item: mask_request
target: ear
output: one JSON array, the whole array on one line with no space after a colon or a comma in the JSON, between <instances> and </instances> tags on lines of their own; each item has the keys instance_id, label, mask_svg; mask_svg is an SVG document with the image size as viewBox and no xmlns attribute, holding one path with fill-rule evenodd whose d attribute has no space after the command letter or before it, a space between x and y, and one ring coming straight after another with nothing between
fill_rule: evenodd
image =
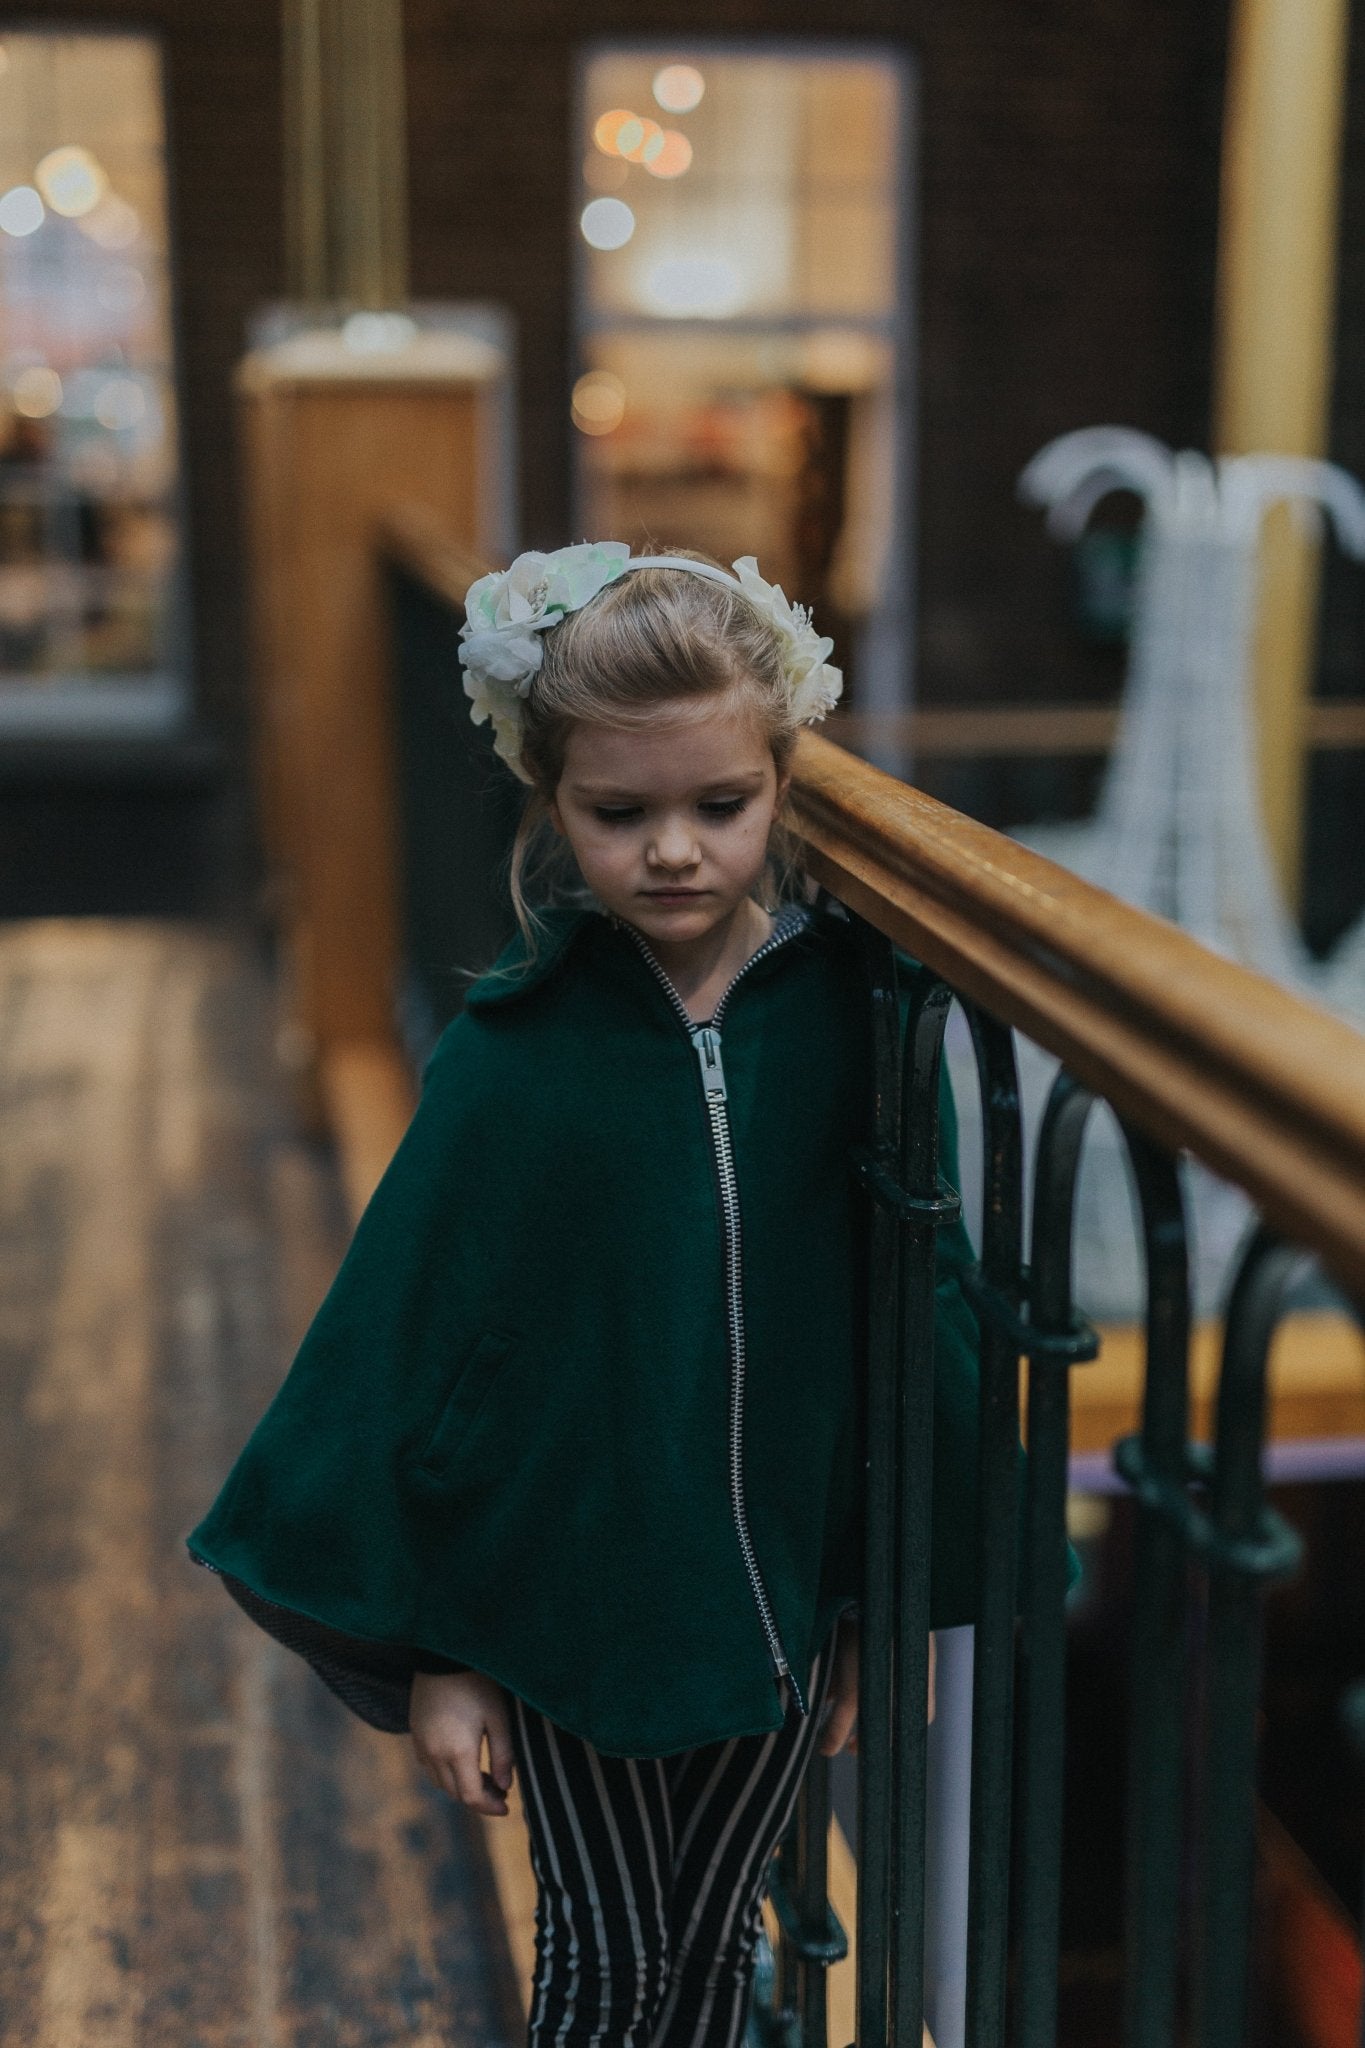
<instances>
[{"instance_id":1,"label":"ear","mask_svg":"<svg viewBox=\"0 0 1365 2048\"><path fill-rule=\"evenodd\" d=\"M561 837L567 836L561 813L558 806L557 797L553 797L547 802L545 814L557 835Z\"/></svg>"},{"instance_id":2,"label":"ear","mask_svg":"<svg viewBox=\"0 0 1365 2048\"><path fill-rule=\"evenodd\" d=\"M792 779L792 771L789 767L777 774L774 802L774 810L780 810L789 792Z\"/></svg>"}]
</instances>

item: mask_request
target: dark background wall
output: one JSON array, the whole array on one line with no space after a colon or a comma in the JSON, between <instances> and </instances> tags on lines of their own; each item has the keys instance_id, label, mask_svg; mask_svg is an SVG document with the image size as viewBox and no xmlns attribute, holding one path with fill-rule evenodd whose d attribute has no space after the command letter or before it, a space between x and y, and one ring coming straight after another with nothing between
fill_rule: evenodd
<instances>
[{"instance_id":1,"label":"dark background wall","mask_svg":"<svg viewBox=\"0 0 1365 2048\"><path fill-rule=\"evenodd\" d=\"M560 544L569 526L569 315L575 52L596 37L757 35L884 40L917 56L921 81L920 240L920 562L923 696L930 702L1086 695L1109 679L1067 630L1056 556L1012 494L1018 468L1048 436L1078 424L1119 420L1178 441L1207 436L1211 294L1225 13L1223 0L958 1L953 7L874 0L691 0L685 8L644 0L407 0L413 295L491 297L512 307L520 330L523 537L528 545ZM278 5L271 0L105 0L82 9L40 0L8 16L9 26L113 23L160 31L168 86L198 703L214 729L235 737L244 719L239 486L229 381L252 308L283 291Z\"/></svg>"},{"instance_id":2,"label":"dark background wall","mask_svg":"<svg viewBox=\"0 0 1365 2048\"><path fill-rule=\"evenodd\" d=\"M0 17L0 29L117 27L154 32L161 38L166 86L174 277L182 375L182 425L193 615L196 700L206 721L227 736L236 733L245 717L240 497L229 376L242 348L246 319L259 302L283 290L282 154L280 113L279 10L275 0L213 0L210 6L183 0L110 0L75 8L58 0L30 0Z\"/></svg>"},{"instance_id":3,"label":"dark background wall","mask_svg":"<svg viewBox=\"0 0 1365 2048\"><path fill-rule=\"evenodd\" d=\"M853 0L463 0L406 0L413 295L493 299L509 305L519 326L522 541L554 546L570 535L570 283L575 55L596 38L752 36L878 39L914 55L919 71L918 560L921 701L932 704L1101 699L1118 690L1124 654L1077 631L1064 557L1014 496L1018 469L1049 436L1083 424L1128 423L1176 444L1208 445L1217 184L1228 0ZM201 851L249 895L256 882L249 785L240 490L229 379L253 308L283 291L278 6L271 0L100 0L79 10L35 0L8 24L121 23L162 33L168 84L198 710L219 766L181 750L187 819L214 783L215 831ZM1333 453L1365 475L1365 233L1365 14L1356 10L1348 139ZM928 786L999 824L1084 804L1098 765L1015 761L926 771ZM1360 756L1325 759L1316 771L1311 859L1328 892L1320 932L1339 926L1359 901L1365 854L1339 822L1356 817ZM1364 695L1365 575L1330 572L1323 687ZM67 770L51 759L27 844L27 872L44 871L42 806ZM0 757L0 785L29 769Z\"/></svg>"},{"instance_id":4,"label":"dark background wall","mask_svg":"<svg viewBox=\"0 0 1365 2048\"><path fill-rule=\"evenodd\" d=\"M528 545L558 545L568 532L570 170L584 146L572 129L574 53L588 39L676 34L680 41L732 34L880 39L917 57L921 84L921 161L912 168L919 188L921 693L926 702L1081 697L1113 689L1117 671L1069 632L1055 551L1013 497L1016 472L1045 439L1072 426L1120 421L1180 442L1207 440L1218 147L1226 18L1221 0L1050 0L1021 9L1013 0L958 0L951 6L864 0L693 0L684 8L647 0L568 7L553 0L408 0L414 292L498 297L515 308L522 344L523 500Z\"/></svg>"},{"instance_id":5,"label":"dark background wall","mask_svg":"<svg viewBox=\"0 0 1365 2048\"><path fill-rule=\"evenodd\" d=\"M171 744L104 743L84 747L12 742L0 745L0 915L134 910L231 911L251 907L260 876L250 777L240 490L229 381L251 310L283 289L279 31L277 0L103 0L83 6L32 0L0 17L0 30L121 27L160 35L166 85L175 308L181 363L181 425L193 648L193 682L198 730Z\"/></svg>"}]
</instances>

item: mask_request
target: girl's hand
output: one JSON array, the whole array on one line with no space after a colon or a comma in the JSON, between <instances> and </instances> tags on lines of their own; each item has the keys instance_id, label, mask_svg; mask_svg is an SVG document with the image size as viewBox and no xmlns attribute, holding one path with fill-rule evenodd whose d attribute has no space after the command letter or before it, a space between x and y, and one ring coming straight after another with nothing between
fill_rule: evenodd
<instances>
[{"instance_id":1,"label":"girl's hand","mask_svg":"<svg viewBox=\"0 0 1365 2048\"><path fill-rule=\"evenodd\" d=\"M506 1815L509 1810L506 1796L515 1773L506 1698L501 1686L483 1674L471 1671L445 1674L415 1672L412 1682L409 1707L409 1726L417 1759L437 1787L476 1811L491 1815ZM481 1752L486 1739L489 1770L481 1770Z\"/></svg>"},{"instance_id":2,"label":"girl's hand","mask_svg":"<svg viewBox=\"0 0 1365 2048\"><path fill-rule=\"evenodd\" d=\"M859 1623L845 1614L839 1623L828 1720L820 1745L821 1753L828 1756L836 1754L846 1746L851 1753L857 1753L856 1715L858 1703ZM936 1705L936 1640L931 1632L929 1639L928 1690L928 1721L933 1722Z\"/></svg>"}]
</instances>

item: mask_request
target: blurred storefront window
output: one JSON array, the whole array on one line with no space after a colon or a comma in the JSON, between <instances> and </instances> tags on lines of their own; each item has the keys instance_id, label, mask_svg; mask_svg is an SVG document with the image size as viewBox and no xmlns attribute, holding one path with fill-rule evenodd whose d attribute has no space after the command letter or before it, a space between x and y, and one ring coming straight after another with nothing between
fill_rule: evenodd
<instances>
[{"instance_id":1,"label":"blurred storefront window","mask_svg":"<svg viewBox=\"0 0 1365 2048\"><path fill-rule=\"evenodd\" d=\"M0 35L0 734L157 730L182 716L177 437L169 277L163 102L159 50L150 36L62 31Z\"/></svg>"},{"instance_id":2,"label":"blurred storefront window","mask_svg":"<svg viewBox=\"0 0 1365 2048\"><path fill-rule=\"evenodd\" d=\"M909 528L909 79L899 59L861 54L612 46L585 62L580 99L578 373L571 399L578 463L579 525L587 535L700 546L725 561L755 553L763 573L812 606L847 669L848 699L864 709L893 709L908 701L912 621Z\"/></svg>"}]
</instances>

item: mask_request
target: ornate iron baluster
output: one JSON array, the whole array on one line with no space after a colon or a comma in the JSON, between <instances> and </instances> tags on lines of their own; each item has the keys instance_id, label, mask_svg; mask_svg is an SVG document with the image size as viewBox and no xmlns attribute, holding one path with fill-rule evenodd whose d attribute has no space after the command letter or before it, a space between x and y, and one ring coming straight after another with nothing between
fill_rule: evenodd
<instances>
[{"instance_id":1,"label":"ornate iron baluster","mask_svg":"<svg viewBox=\"0 0 1365 2048\"><path fill-rule=\"evenodd\" d=\"M1306 1256L1259 1226L1239 1260L1226 1314L1208 1514L1196 1511L1190 1526L1191 1539L1207 1556L1209 1578L1205 1852L1200 1894L1204 1901L1196 2036L1206 2048L1242 2048L1246 2033L1255 1842L1256 1721L1261 1659L1263 1592L1268 1582L1295 1570L1303 1549L1299 1538L1266 1503L1261 1468L1269 1349L1288 1283Z\"/></svg>"},{"instance_id":2,"label":"ornate iron baluster","mask_svg":"<svg viewBox=\"0 0 1365 2048\"><path fill-rule=\"evenodd\" d=\"M895 1641L896 1674L892 1726L900 1808L894 1832L893 1878L898 1902L892 1958L891 2041L898 2048L917 2048L922 2036L924 2001L925 1841L935 1319L938 1228L960 1212L960 1197L939 1176L940 1082L944 1031L953 995L945 982L922 970L910 986L903 1051L899 1213L901 1233L900 1344L894 1448L899 1520Z\"/></svg>"},{"instance_id":3,"label":"ornate iron baluster","mask_svg":"<svg viewBox=\"0 0 1365 2048\"><path fill-rule=\"evenodd\" d=\"M897 1550L894 1445L898 1377L901 1231L885 1194L894 1188L900 1126L900 1022L893 947L874 927L858 922L870 986L873 1045L873 1096L869 1152L857 1163L873 1198L870 1219L870 1273L866 1431L865 1570L860 1637L858 1828L859 1833L857 2039L863 2048L891 2041L890 1966L897 1907L892 1895L893 1843L898 1776L892 1739Z\"/></svg>"},{"instance_id":4,"label":"ornate iron baluster","mask_svg":"<svg viewBox=\"0 0 1365 2048\"><path fill-rule=\"evenodd\" d=\"M1139 1503L1127 1831L1125 2037L1128 2048L1173 2048L1180 1945L1179 1897L1184 1765L1183 1716L1186 1652L1186 1558L1178 1521L1187 1497L1188 1361L1190 1311L1186 1222L1175 1160L1125 1122L1122 1126L1138 1189L1147 1266L1146 1365L1141 1435L1123 1439L1115 1448L1115 1466L1136 1492Z\"/></svg>"},{"instance_id":5,"label":"ornate iron baluster","mask_svg":"<svg viewBox=\"0 0 1365 2048\"><path fill-rule=\"evenodd\" d=\"M939 1177L939 1094L943 1033L953 992L925 970L910 981L902 1036L894 954L878 934L862 928L873 993L874 1093L872 1144L855 1162L873 1201L867 1431L868 1451L859 1752L859 2041L918 2048L923 2026L924 1866L934 1325L937 1230L960 1212L959 1197Z\"/></svg>"},{"instance_id":6,"label":"ornate iron baluster","mask_svg":"<svg viewBox=\"0 0 1365 2048\"><path fill-rule=\"evenodd\" d=\"M1365 1781L1365 1681L1360 1681L1350 1688L1341 1705L1342 1719L1348 1739L1354 1750L1361 1778ZM1365 1998L1362 1998L1360 2018L1360 2048L1365 2048ZM1365 1943L1365 1888L1363 1888L1362 1903L1362 1939Z\"/></svg>"},{"instance_id":7,"label":"ornate iron baluster","mask_svg":"<svg viewBox=\"0 0 1365 2048\"><path fill-rule=\"evenodd\" d=\"M978 1517L978 1609L974 1674L966 2036L968 2048L999 2048L1004 2038L1008 1939L1016 1592L1019 1522L1019 1339L1022 1292L1022 1130L1012 1030L966 1004L981 1084L984 1144L984 1190L979 1271L962 1283L978 1314L981 1336L981 1422Z\"/></svg>"},{"instance_id":8,"label":"ornate iron baluster","mask_svg":"<svg viewBox=\"0 0 1365 2048\"><path fill-rule=\"evenodd\" d=\"M1019 1334L1029 1362L1027 1438L1029 1455L1025 1537L1027 1566L1020 1679L1023 1711L1019 1865L1021 1869L1018 2048L1056 2048L1064 1771L1067 1556L1066 1503L1070 1428L1069 1372L1073 1365L1097 1357L1100 1339L1091 1325L1075 1315L1072 1298L1072 1225L1082 1142L1094 1098L1063 1070L1053 1081L1039 1134L1034 1173L1028 1327Z\"/></svg>"}]
</instances>

